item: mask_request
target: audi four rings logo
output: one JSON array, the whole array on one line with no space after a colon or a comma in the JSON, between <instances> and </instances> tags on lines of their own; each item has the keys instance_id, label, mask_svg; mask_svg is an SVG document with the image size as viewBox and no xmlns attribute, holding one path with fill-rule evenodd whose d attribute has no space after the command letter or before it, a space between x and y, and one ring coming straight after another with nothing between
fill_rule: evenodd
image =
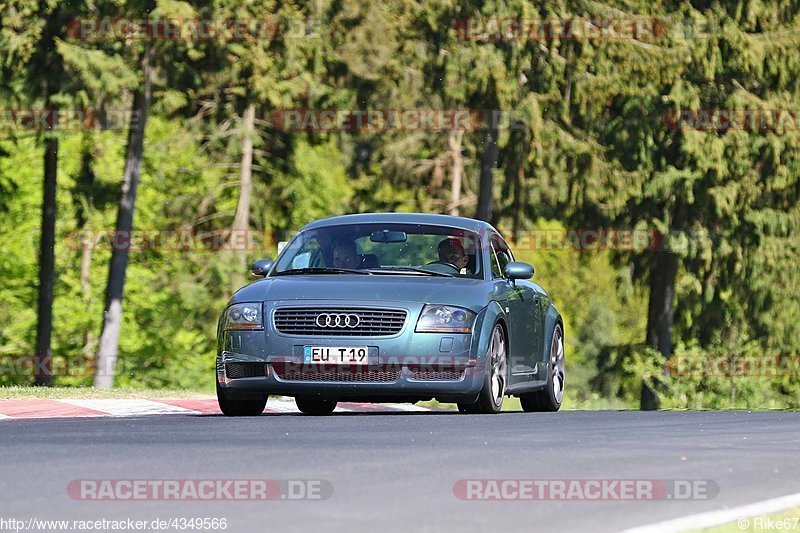
<instances>
[{"instance_id":1,"label":"audi four rings logo","mask_svg":"<svg viewBox=\"0 0 800 533\"><path fill-rule=\"evenodd\" d=\"M317 316L316 321L316 325L321 328L354 328L358 326L360 322L360 317L355 314L346 314L322 313Z\"/></svg>"}]
</instances>

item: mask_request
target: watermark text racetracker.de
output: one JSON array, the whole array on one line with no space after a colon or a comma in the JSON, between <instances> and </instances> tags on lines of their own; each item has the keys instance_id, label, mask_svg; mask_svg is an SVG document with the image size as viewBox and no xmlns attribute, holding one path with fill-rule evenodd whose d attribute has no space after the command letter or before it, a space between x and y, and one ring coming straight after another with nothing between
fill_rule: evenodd
<instances>
[{"instance_id":1,"label":"watermark text racetracker.de","mask_svg":"<svg viewBox=\"0 0 800 533\"><path fill-rule=\"evenodd\" d=\"M665 237L656 230L648 229L620 228L573 228L553 229L537 228L520 230L501 228L501 232L509 237L516 251L549 250L572 250L585 252L611 250L636 252L641 251L662 251L665 246Z\"/></svg>"},{"instance_id":2,"label":"watermark text racetracker.de","mask_svg":"<svg viewBox=\"0 0 800 533\"><path fill-rule=\"evenodd\" d=\"M710 18L685 18L681 16L672 16L655 18L635 16L601 17L567 17L535 18L505 17L492 17L457 19L452 25L458 40L485 43L501 41L611 41L615 42L624 41L656 42L669 40L677 44L688 41L700 39L707 39L724 34L720 21Z\"/></svg>"},{"instance_id":3,"label":"watermark text racetracker.de","mask_svg":"<svg viewBox=\"0 0 800 533\"><path fill-rule=\"evenodd\" d=\"M156 250L165 251L198 252L252 251L263 250L270 238L267 232L245 229L238 230L228 229L218 229L202 230L193 228L168 230L162 229L117 230L112 228L90 228L70 232L66 238L66 245L72 250L89 248L93 250L138 251Z\"/></svg>"},{"instance_id":4,"label":"watermark text racetracker.de","mask_svg":"<svg viewBox=\"0 0 800 533\"><path fill-rule=\"evenodd\" d=\"M319 20L287 19L276 17L262 18L87 18L75 19L67 25L67 34L71 39L93 41L126 40L176 40L191 41L214 40L241 41L271 40L314 37L321 31Z\"/></svg>"},{"instance_id":5,"label":"watermark text racetracker.de","mask_svg":"<svg viewBox=\"0 0 800 533\"><path fill-rule=\"evenodd\" d=\"M720 378L724 379L739 378L777 378L784 377L792 379L800 379L800 354L690 354L678 353L671 356L665 364L665 369L670 376L682 378Z\"/></svg>"},{"instance_id":6,"label":"watermark text racetracker.de","mask_svg":"<svg viewBox=\"0 0 800 533\"><path fill-rule=\"evenodd\" d=\"M535 18L490 17L458 19L453 26L459 40L484 42L503 41L550 41L554 40L585 41L605 40L610 41L632 40L647 41L658 39L666 33L666 23L663 19L639 17L593 18L580 17L539 19Z\"/></svg>"},{"instance_id":7,"label":"watermark text racetracker.de","mask_svg":"<svg viewBox=\"0 0 800 533\"><path fill-rule=\"evenodd\" d=\"M34 354L5 353L0 355L0 377L7 378L57 377L85 378L97 375L114 375L118 373L134 374L141 369L137 363L123 358L113 364L106 358L99 358L100 362L98 367L98 358L87 354L50 354L38 356Z\"/></svg>"},{"instance_id":8,"label":"watermark text racetracker.de","mask_svg":"<svg viewBox=\"0 0 800 533\"><path fill-rule=\"evenodd\" d=\"M460 479L453 486L453 494L457 499L469 501L647 501L672 500L706 500L715 498L719 493L719 487L715 481L702 479L680 480L637 479Z\"/></svg>"},{"instance_id":9,"label":"watermark text racetracker.de","mask_svg":"<svg viewBox=\"0 0 800 533\"><path fill-rule=\"evenodd\" d=\"M800 109L794 108L772 109L718 108L716 109L684 109L667 111L664 115L664 121L668 129L673 131L690 130L724 132L731 130L739 130L758 133L772 132L777 133L797 130L800 126Z\"/></svg>"},{"instance_id":10,"label":"watermark text racetracker.de","mask_svg":"<svg viewBox=\"0 0 800 533\"><path fill-rule=\"evenodd\" d=\"M139 130L142 124L141 113L122 109L57 109L41 108L19 109L0 108L0 131L13 131L17 132L36 131L67 132L75 132L95 130Z\"/></svg>"},{"instance_id":11,"label":"watermark text racetracker.de","mask_svg":"<svg viewBox=\"0 0 800 533\"><path fill-rule=\"evenodd\" d=\"M36 517L30 517L23 519L12 517L0 517L0 531L9 531L17 533L36 531L61 532L104 531L215 531L223 531L228 529L228 523L227 518L198 516L192 517L180 517L156 518L144 520L129 518L116 519L102 518L64 520L58 519L43 519Z\"/></svg>"},{"instance_id":12,"label":"watermark text racetracker.de","mask_svg":"<svg viewBox=\"0 0 800 533\"><path fill-rule=\"evenodd\" d=\"M290 500L326 500L333 495L333 486L329 481L318 479L286 479L282 480L270 479L81 479L71 481L67 486L67 492L70 498L81 501L263 501Z\"/></svg>"},{"instance_id":13,"label":"watermark text racetracker.de","mask_svg":"<svg viewBox=\"0 0 800 533\"><path fill-rule=\"evenodd\" d=\"M327 132L342 131L351 132L428 131L440 132L449 131L518 130L523 130L528 119L523 113L511 110L489 109L462 109L405 108L403 109L284 109L273 112L271 116L271 125L276 129L284 131L304 131Z\"/></svg>"}]
</instances>

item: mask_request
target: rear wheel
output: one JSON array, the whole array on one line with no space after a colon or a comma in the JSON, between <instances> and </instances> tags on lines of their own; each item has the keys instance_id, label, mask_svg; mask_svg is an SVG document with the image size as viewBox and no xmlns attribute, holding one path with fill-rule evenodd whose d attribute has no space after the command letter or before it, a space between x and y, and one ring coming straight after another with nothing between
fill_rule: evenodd
<instances>
[{"instance_id":1,"label":"rear wheel","mask_svg":"<svg viewBox=\"0 0 800 533\"><path fill-rule=\"evenodd\" d=\"M547 383L544 389L531 393L520 395L520 403L525 412L553 412L559 410L563 401L565 378L565 355L563 337L563 332L561 324L555 324L550 350L550 355L548 363L548 370Z\"/></svg>"},{"instance_id":2,"label":"rear wheel","mask_svg":"<svg viewBox=\"0 0 800 533\"><path fill-rule=\"evenodd\" d=\"M216 383L216 390L219 406L223 414L227 416L257 416L262 414L267 402L268 396L265 395L246 400L230 399L226 396L225 390L220 387L219 383Z\"/></svg>"},{"instance_id":3,"label":"rear wheel","mask_svg":"<svg viewBox=\"0 0 800 533\"><path fill-rule=\"evenodd\" d=\"M473 404L458 404L459 411L463 413L478 413L491 414L501 412L507 385L507 375L506 342L503 328L497 323L492 331L486 358L488 367L483 387L480 392L477 401Z\"/></svg>"},{"instance_id":4,"label":"rear wheel","mask_svg":"<svg viewBox=\"0 0 800 533\"><path fill-rule=\"evenodd\" d=\"M296 397L295 401L298 408L302 413L309 415L314 415L318 416L331 414L337 406L337 401L328 399L308 397Z\"/></svg>"}]
</instances>

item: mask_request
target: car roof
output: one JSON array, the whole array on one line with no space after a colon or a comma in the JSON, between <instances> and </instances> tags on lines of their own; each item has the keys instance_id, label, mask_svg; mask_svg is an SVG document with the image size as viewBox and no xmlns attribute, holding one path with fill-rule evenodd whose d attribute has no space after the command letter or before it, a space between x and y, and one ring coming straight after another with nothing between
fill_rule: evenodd
<instances>
[{"instance_id":1,"label":"car roof","mask_svg":"<svg viewBox=\"0 0 800 533\"><path fill-rule=\"evenodd\" d=\"M363 213L337 216L315 221L304 226L303 230L339 225L374 223L395 223L418 224L450 227L469 230L481 233L489 231L497 231L492 225L485 221L463 217L435 214L413 213Z\"/></svg>"}]
</instances>

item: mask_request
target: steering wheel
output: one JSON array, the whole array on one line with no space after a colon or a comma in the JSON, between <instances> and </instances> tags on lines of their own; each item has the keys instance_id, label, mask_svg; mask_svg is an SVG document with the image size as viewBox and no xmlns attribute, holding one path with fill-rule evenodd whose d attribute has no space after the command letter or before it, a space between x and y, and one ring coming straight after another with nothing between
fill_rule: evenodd
<instances>
[{"instance_id":1,"label":"steering wheel","mask_svg":"<svg viewBox=\"0 0 800 533\"><path fill-rule=\"evenodd\" d=\"M445 261L436 261L430 262L425 266L440 265L445 266L450 268L454 270L456 273L460 273L460 268L453 264Z\"/></svg>"}]
</instances>

